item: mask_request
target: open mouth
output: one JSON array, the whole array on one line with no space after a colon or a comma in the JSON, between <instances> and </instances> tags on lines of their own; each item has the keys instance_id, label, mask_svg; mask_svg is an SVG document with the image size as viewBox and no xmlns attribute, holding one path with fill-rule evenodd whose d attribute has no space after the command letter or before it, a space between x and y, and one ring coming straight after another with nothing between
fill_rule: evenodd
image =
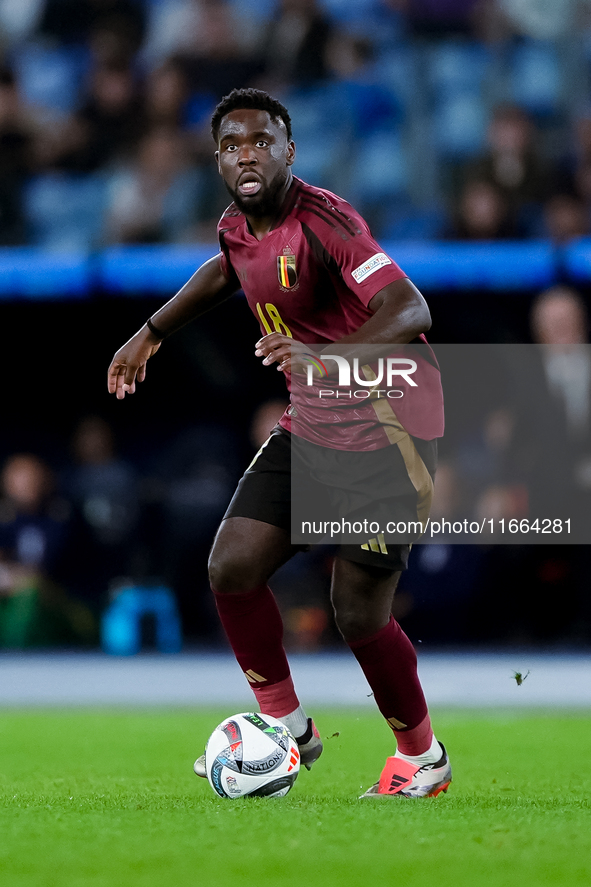
<instances>
[{"instance_id":1,"label":"open mouth","mask_svg":"<svg viewBox=\"0 0 591 887\"><path fill-rule=\"evenodd\" d=\"M238 189L239 193L243 196L248 196L253 195L259 192L262 186L260 180L252 178L242 180L239 184Z\"/></svg>"}]
</instances>

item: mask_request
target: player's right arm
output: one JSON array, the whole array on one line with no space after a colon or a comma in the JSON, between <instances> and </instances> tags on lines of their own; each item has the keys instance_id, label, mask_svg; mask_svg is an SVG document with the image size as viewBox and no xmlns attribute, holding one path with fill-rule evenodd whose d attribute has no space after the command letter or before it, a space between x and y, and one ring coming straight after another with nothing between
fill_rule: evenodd
<instances>
[{"instance_id":1,"label":"player's right arm","mask_svg":"<svg viewBox=\"0 0 591 887\"><path fill-rule=\"evenodd\" d=\"M119 399L135 392L136 383L145 380L147 360L154 355L160 346L162 339L177 331L186 324L226 299L240 288L236 279L230 279L224 271L218 255L204 263L174 297L157 311L150 319L154 327L161 335L156 335L146 324L127 342L116 352L108 371L108 390Z\"/></svg>"}]
</instances>

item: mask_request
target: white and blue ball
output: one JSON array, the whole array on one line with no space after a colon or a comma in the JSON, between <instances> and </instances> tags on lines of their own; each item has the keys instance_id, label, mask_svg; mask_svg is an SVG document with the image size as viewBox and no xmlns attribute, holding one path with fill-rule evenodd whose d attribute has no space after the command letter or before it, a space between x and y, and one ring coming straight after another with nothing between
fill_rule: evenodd
<instances>
[{"instance_id":1,"label":"white and blue ball","mask_svg":"<svg viewBox=\"0 0 591 887\"><path fill-rule=\"evenodd\" d=\"M207 778L212 788L220 797L233 799L247 796L254 797L281 797L288 793L296 780L300 767L300 756L296 740L284 724L277 719L265 714L248 712L237 714L227 718L215 728L208 741L205 752Z\"/></svg>"}]
</instances>

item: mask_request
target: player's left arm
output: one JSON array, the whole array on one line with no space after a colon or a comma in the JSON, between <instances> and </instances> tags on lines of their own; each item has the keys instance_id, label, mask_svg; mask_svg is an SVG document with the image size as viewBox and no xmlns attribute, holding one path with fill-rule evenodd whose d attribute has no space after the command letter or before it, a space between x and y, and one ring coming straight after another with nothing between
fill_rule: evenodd
<instances>
[{"instance_id":1,"label":"player's left arm","mask_svg":"<svg viewBox=\"0 0 591 887\"><path fill-rule=\"evenodd\" d=\"M368 306L373 315L359 329L334 343L340 345L363 343L372 345L391 344L407 344L423 333L427 332L431 326L431 315L425 299L420 292L408 278L403 277L387 285L372 298Z\"/></svg>"},{"instance_id":2,"label":"player's left arm","mask_svg":"<svg viewBox=\"0 0 591 887\"><path fill-rule=\"evenodd\" d=\"M426 301L420 292L408 278L402 277L388 284L371 299L368 306L373 315L357 330L333 343L340 346L350 344L385 345L406 344L431 328L431 317ZM286 372L292 372L292 363L297 353L306 353L310 348L295 340L278 333L273 333L262 338L256 345L256 355L264 357L263 364L268 365L278 363L277 369ZM355 353L359 357L357 349Z\"/></svg>"}]
</instances>

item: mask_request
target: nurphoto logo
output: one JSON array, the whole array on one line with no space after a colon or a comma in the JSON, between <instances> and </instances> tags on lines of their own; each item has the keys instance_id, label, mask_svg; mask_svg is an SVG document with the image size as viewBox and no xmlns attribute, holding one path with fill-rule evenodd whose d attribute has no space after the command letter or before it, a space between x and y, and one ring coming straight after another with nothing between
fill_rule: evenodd
<instances>
[{"instance_id":1,"label":"nurphoto logo","mask_svg":"<svg viewBox=\"0 0 591 887\"><path fill-rule=\"evenodd\" d=\"M349 361L341 355L329 354L321 354L319 358L306 353L303 357L309 364L306 368L307 380L306 384L311 387L314 383L314 368L321 377L328 375L328 371L323 361L332 360L338 365L338 387L351 387L351 367ZM401 377L412 387L417 387L417 383L410 377L417 371L417 362L409 358L397 358L387 357L385 367L385 382L388 387L394 385L394 376ZM378 358L378 374L369 380L365 375L361 379L359 369L359 358L353 358L353 379L357 384L367 387L373 387L380 384L384 379L384 358Z\"/></svg>"}]
</instances>

